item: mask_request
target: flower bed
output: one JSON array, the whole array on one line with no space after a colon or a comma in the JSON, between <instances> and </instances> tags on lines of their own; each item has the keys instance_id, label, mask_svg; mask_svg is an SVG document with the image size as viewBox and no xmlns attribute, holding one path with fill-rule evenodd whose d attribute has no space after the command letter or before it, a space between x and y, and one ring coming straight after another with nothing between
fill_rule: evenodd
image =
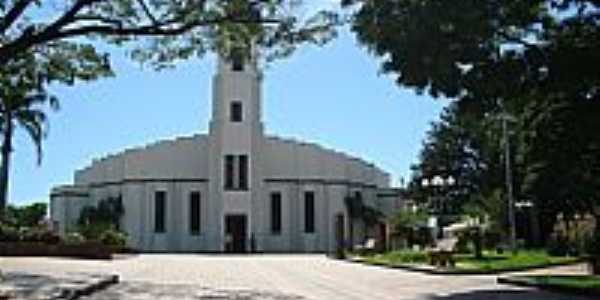
<instances>
[{"instance_id":1,"label":"flower bed","mask_svg":"<svg viewBox=\"0 0 600 300\"><path fill-rule=\"evenodd\" d=\"M67 244L63 243L53 244L49 244L38 242L0 242L0 256L46 256L69 257L92 259L112 259L113 250L110 247L97 242L86 242L79 244Z\"/></svg>"}]
</instances>

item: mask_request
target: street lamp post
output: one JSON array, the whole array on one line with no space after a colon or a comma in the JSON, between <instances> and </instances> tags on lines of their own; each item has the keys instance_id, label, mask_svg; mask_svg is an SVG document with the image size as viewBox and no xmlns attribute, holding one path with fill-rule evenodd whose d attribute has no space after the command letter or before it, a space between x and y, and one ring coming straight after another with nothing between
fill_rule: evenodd
<instances>
[{"instance_id":1,"label":"street lamp post","mask_svg":"<svg viewBox=\"0 0 600 300\"><path fill-rule=\"evenodd\" d=\"M423 178L421 182L421 186L425 188L431 187L433 191L437 188L441 188L445 186L453 186L457 182L451 175L446 179L439 175L436 175L431 178ZM437 230L441 232L440 227L439 217L442 213L439 211L441 210L440 205L440 197L437 197L433 202L434 209L433 210L434 215L439 215L434 217L436 218L435 222L430 222L431 224L435 223Z\"/></svg>"},{"instance_id":2,"label":"street lamp post","mask_svg":"<svg viewBox=\"0 0 600 300\"><path fill-rule=\"evenodd\" d=\"M517 249L516 234L516 225L514 203L513 193L512 170L510 161L511 155L510 144L510 140L508 132L508 121L514 121L514 117L505 112L500 115L502 122L503 139L504 143L505 161L505 175L506 193L508 209L509 232L510 240L510 246L513 253L516 253Z\"/></svg>"}]
</instances>

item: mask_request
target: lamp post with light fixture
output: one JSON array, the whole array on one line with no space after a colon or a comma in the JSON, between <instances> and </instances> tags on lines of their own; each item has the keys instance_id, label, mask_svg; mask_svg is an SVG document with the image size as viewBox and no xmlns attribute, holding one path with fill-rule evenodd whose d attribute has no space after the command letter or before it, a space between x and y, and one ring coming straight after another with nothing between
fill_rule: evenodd
<instances>
[{"instance_id":1,"label":"lamp post with light fixture","mask_svg":"<svg viewBox=\"0 0 600 300\"><path fill-rule=\"evenodd\" d=\"M515 206L515 202L513 196L513 183L511 163L511 150L508 126L508 122L516 122L516 118L508 113L507 112L501 100L501 104L504 111L497 116L502 122L502 136L504 152L506 195L508 211L509 231L509 239L510 247L514 255L517 252Z\"/></svg>"},{"instance_id":2,"label":"lamp post with light fixture","mask_svg":"<svg viewBox=\"0 0 600 300\"><path fill-rule=\"evenodd\" d=\"M436 175L431 178L423 178L421 181L421 186L426 189L431 189L434 193L438 190L444 187L450 187L456 185L456 181L453 176L448 176L445 180L441 175ZM432 212L433 216L429 223L430 227L436 228L436 233L433 239L437 239L442 231L439 221L439 216L442 214L440 204L441 198L438 194L431 202L431 197L427 197L430 199L429 201L432 205Z\"/></svg>"}]
</instances>

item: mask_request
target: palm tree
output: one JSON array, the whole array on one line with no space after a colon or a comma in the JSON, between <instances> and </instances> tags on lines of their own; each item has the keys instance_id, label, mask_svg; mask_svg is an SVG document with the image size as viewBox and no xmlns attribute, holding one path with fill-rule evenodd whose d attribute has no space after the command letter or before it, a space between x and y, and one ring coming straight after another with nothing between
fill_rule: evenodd
<instances>
[{"instance_id":1,"label":"palm tree","mask_svg":"<svg viewBox=\"0 0 600 300\"><path fill-rule=\"evenodd\" d=\"M12 140L16 128L22 128L28 134L37 150L37 163L41 164L42 154L42 141L47 135L47 119L44 107L47 103L53 111L59 109L58 101L55 97L48 94L43 85L44 80L31 62L26 59L21 63L10 66L4 66L0 72L0 134L2 138L2 143L0 147L1 162L0 169L0 219L4 214L7 202L10 161L12 149Z\"/></svg>"}]
</instances>

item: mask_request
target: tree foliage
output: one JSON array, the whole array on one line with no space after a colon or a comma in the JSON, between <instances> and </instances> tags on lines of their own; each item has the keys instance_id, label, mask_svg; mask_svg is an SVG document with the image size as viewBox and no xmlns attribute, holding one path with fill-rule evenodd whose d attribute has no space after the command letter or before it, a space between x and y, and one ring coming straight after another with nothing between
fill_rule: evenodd
<instances>
[{"instance_id":1,"label":"tree foliage","mask_svg":"<svg viewBox=\"0 0 600 300\"><path fill-rule=\"evenodd\" d=\"M99 201L97 206L87 206L82 209L77 223L81 226L98 224L111 226L114 229L118 229L120 221L124 213L121 195L117 197L110 197Z\"/></svg>"},{"instance_id":2,"label":"tree foliage","mask_svg":"<svg viewBox=\"0 0 600 300\"><path fill-rule=\"evenodd\" d=\"M305 42L322 43L332 36L332 26L338 22L337 14L329 11L320 11L310 16L303 16L302 11L303 1L291 0L142 0L66 0L54 2L27 0L5 0L0 3L0 66L15 58L19 53L31 51L58 41L87 40L97 38L119 45L130 42L135 59L154 62L159 67L177 60L203 54L208 50L222 49L232 43L248 43L252 41L269 50L269 55L287 55L299 44Z\"/></svg>"},{"instance_id":3,"label":"tree foliage","mask_svg":"<svg viewBox=\"0 0 600 300\"><path fill-rule=\"evenodd\" d=\"M18 207L16 206L9 206L7 210L7 222L11 224L17 228L29 228L34 227L38 225L46 218L47 214L47 203L34 203L32 204Z\"/></svg>"},{"instance_id":4,"label":"tree foliage","mask_svg":"<svg viewBox=\"0 0 600 300\"><path fill-rule=\"evenodd\" d=\"M498 132L485 124L497 113L504 111L512 113L519 121L514 127L519 138L514 164L518 173L516 177L517 195L525 196L534 201L540 220L547 223L542 230L547 234L557 214L592 213L598 216L598 187L600 152L598 148L600 137L597 133L600 101L600 26L600 2L595 0L476 1L412 0L349 0L342 3L354 8L353 30L361 43L382 60L382 71L394 75L398 85L437 97L453 98L471 117L461 116L459 120L476 120L469 125L457 127L475 133L474 137L484 137L486 133L494 135ZM459 170L476 175L469 179L458 173L457 177L475 183L481 178L482 191L492 191L502 188L498 174L489 173L490 177L478 177L479 168L466 168L473 157L472 145L476 145L483 156L476 158L491 170L502 170L498 164L500 143L492 137L491 143L478 144L478 139L466 143L459 130L433 128L437 133L436 143L425 144L421 171L428 172L428 165L443 167L445 172ZM445 147L445 140L458 147Z\"/></svg>"},{"instance_id":5,"label":"tree foliage","mask_svg":"<svg viewBox=\"0 0 600 300\"><path fill-rule=\"evenodd\" d=\"M437 197L443 197L442 212L454 214L464 213L464 206L468 204L480 206L490 210L495 209L488 200L503 183L503 158L500 146L502 136L498 119L492 116L484 120L478 118L472 115L457 103L453 103L442 111L439 121L432 124L420 153L419 162L412 167L413 171L412 180L409 185L412 197L422 203L426 203L431 199ZM446 178L450 176L456 180L452 186L422 186L421 181L425 179L430 179L436 176Z\"/></svg>"},{"instance_id":6,"label":"tree foliage","mask_svg":"<svg viewBox=\"0 0 600 300\"><path fill-rule=\"evenodd\" d=\"M36 149L39 165L42 157L42 140L47 136L47 122L46 105L55 110L59 107L57 98L49 93L47 88L50 83L60 83L70 85L74 84L76 80L90 81L102 77L111 76L112 72L105 58L97 52L94 47L88 44L60 41L50 43L45 47L41 47L34 51L30 51L17 54L13 59L0 66L0 130L2 137L0 175L0 218L6 204L8 191L10 158L13 148L12 142L16 128L22 128L28 134Z\"/></svg>"},{"instance_id":7,"label":"tree foliage","mask_svg":"<svg viewBox=\"0 0 600 300\"><path fill-rule=\"evenodd\" d=\"M4 212L9 179L9 166L14 123L19 123L30 134L41 158L41 141L45 133L45 113L37 105L47 103L54 104L59 102L47 92L47 85L53 82L71 85L79 80L88 81L112 75L109 53L97 51L97 46L103 42L127 48L131 57L139 62L148 62L158 69L173 65L177 61L203 55L208 51L224 52L239 48L247 52L253 47L259 47L268 59L289 55L299 45L305 43L323 44L335 36L335 27L340 21L338 14L331 11L318 11L311 15L306 15L304 1L292 0L74 0L50 1L20 0L0 0L0 86L2 145L2 169L0 173L0 212ZM26 113L14 113L18 110Z\"/></svg>"},{"instance_id":8,"label":"tree foliage","mask_svg":"<svg viewBox=\"0 0 600 300\"><path fill-rule=\"evenodd\" d=\"M420 210L415 211L407 210L402 210L397 213L391 217L391 223L394 227L394 231L401 232L408 230L412 230L421 227L426 227L428 220L428 215L426 211Z\"/></svg>"},{"instance_id":9,"label":"tree foliage","mask_svg":"<svg viewBox=\"0 0 600 300\"><path fill-rule=\"evenodd\" d=\"M544 103L531 103L533 107L527 110L525 114L529 130L523 133L520 152L522 163L525 167L525 176L523 186L524 195L533 201L538 209L546 216L562 215L564 220L569 221L577 214L592 214L600 221L600 198L597 193L600 189L600 138L597 133L597 128L600 128L600 106L596 103L591 101L569 102L565 101L550 104ZM552 218L542 219L542 230L548 231L553 224ZM535 107L541 105L545 107Z\"/></svg>"},{"instance_id":10,"label":"tree foliage","mask_svg":"<svg viewBox=\"0 0 600 300\"><path fill-rule=\"evenodd\" d=\"M353 21L353 28L360 42L383 60L382 70L387 73L395 74L398 84L438 97L469 98L481 101L500 98L511 99L534 90L546 94L564 94L570 98L597 99L599 79L596 67L600 61L600 29L600 3L596 1L570 0L502 1L479 1L475 0L459 1L430 0L422 1L402 0L362 1L347 1L346 5L360 3Z\"/></svg>"}]
</instances>

